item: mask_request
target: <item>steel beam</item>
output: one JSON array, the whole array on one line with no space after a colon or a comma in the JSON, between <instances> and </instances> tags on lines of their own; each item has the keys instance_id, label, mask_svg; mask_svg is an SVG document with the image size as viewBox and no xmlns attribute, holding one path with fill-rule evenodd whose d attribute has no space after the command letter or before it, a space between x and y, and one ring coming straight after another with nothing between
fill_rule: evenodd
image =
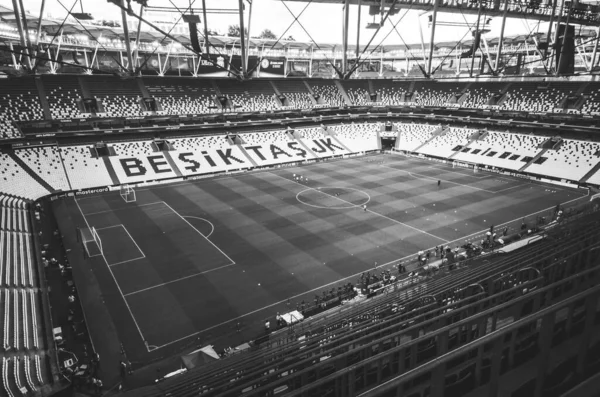
<instances>
[{"instance_id":1,"label":"steel beam","mask_svg":"<svg viewBox=\"0 0 600 397\"><path fill-rule=\"evenodd\" d=\"M249 52L250 46L251 24L252 16L252 7L253 3L252 0L248 0L249 4L249 8L248 27L248 33L246 43L246 66L248 63Z\"/></svg>"},{"instance_id":2,"label":"steel beam","mask_svg":"<svg viewBox=\"0 0 600 397\"><path fill-rule=\"evenodd\" d=\"M479 31L480 25L481 15L483 0L479 0L479 5L478 9L477 22L476 26L475 35L480 34ZM475 63L475 56L477 49L473 47L473 52L472 50L471 59L471 66L469 72L469 76L473 78L474 61ZM476 42L476 37L478 36L475 36L473 42L473 46Z\"/></svg>"},{"instance_id":3,"label":"steel beam","mask_svg":"<svg viewBox=\"0 0 600 397\"><path fill-rule=\"evenodd\" d=\"M349 12L350 0L345 0L344 6L343 23L343 43L342 66L342 73L346 79L346 73L348 69L347 66L348 36Z\"/></svg>"},{"instance_id":4,"label":"steel beam","mask_svg":"<svg viewBox=\"0 0 600 397\"><path fill-rule=\"evenodd\" d=\"M134 71L133 63L133 59L131 49L131 44L129 38L129 29L127 23L127 15L125 11L125 0L122 0L122 7L121 11L124 34L125 45L128 62L128 66L125 69L128 71Z\"/></svg>"},{"instance_id":5,"label":"steel beam","mask_svg":"<svg viewBox=\"0 0 600 397\"><path fill-rule=\"evenodd\" d=\"M357 27L356 48L356 52L355 50L356 57L357 63L359 58L360 52L359 50L360 46L360 40L361 10L361 0L358 0L357 9L358 14L357 19Z\"/></svg>"},{"instance_id":6,"label":"steel beam","mask_svg":"<svg viewBox=\"0 0 600 397\"><path fill-rule=\"evenodd\" d=\"M568 34L568 29L570 21L570 17L572 12L572 3L569 3L569 9L567 15L563 37L560 54L556 54L558 57L558 61L557 66L556 75L559 75L559 69L563 58L563 54ZM561 26L557 26L557 33L560 27Z\"/></svg>"},{"instance_id":7,"label":"steel beam","mask_svg":"<svg viewBox=\"0 0 600 397\"><path fill-rule=\"evenodd\" d=\"M136 35L136 39L135 44L136 42L136 48L134 58L134 65L132 66L132 70L135 70L136 65L138 61L139 51L140 40L141 30L142 21L138 19L138 25ZM143 4L140 4L140 16L143 16L143 12L144 8Z\"/></svg>"},{"instance_id":8,"label":"steel beam","mask_svg":"<svg viewBox=\"0 0 600 397\"><path fill-rule=\"evenodd\" d=\"M553 47L553 51L550 64L551 71L553 67L553 66L556 62L554 60L557 55L556 52L556 45L558 42L559 27L560 25L562 15L564 8L565 0L561 0L561 4L560 9L557 20L556 25L554 36Z\"/></svg>"},{"instance_id":9,"label":"steel beam","mask_svg":"<svg viewBox=\"0 0 600 397\"><path fill-rule=\"evenodd\" d=\"M590 67L590 71L593 72L595 66L597 53L600 37L600 27L598 27L596 31L596 38L593 50L591 62Z\"/></svg>"},{"instance_id":10,"label":"steel beam","mask_svg":"<svg viewBox=\"0 0 600 397\"><path fill-rule=\"evenodd\" d=\"M436 28L438 8L440 0L434 0L434 5L432 17L432 21L431 32L429 54L427 64L427 73L430 77L432 73L432 63L434 47L435 30Z\"/></svg>"},{"instance_id":11,"label":"steel beam","mask_svg":"<svg viewBox=\"0 0 600 397\"><path fill-rule=\"evenodd\" d=\"M22 48L21 56L24 62L29 65L29 58L27 54L27 49L23 27L22 22L20 16L19 8L17 0L12 0L13 5L13 9L15 16L15 20L17 27L20 39L20 43Z\"/></svg>"},{"instance_id":12,"label":"steel beam","mask_svg":"<svg viewBox=\"0 0 600 397\"><path fill-rule=\"evenodd\" d=\"M244 9L243 0L238 0L238 11L240 23L240 44L241 50L242 72L242 78L247 78L246 46L245 43L244 20Z\"/></svg>"},{"instance_id":13,"label":"steel beam","mask_svg":"<svg viewBox=\"0 0 600 397\"><path fill-rule=\"evenodd\" d=\"M205 45L205 52L208 57L210 54L209 47L210 49L210 44L208 30L207 13L206 4L206 0L202 0L203 23L204 25ZM199 64L200 62L201 61L199 57Z\"/></svg>"},{"instance_id":14,"label":"steel beam","mask_svg":"<svg viewBox=\"0 0 600 397\"><path fill-rule=\"evenodd\" d=\"M506 22L508 11L508 6L509 0L505 0L504 6L504 10L503 14L500 34L497 51L494 69L494 74L498 71L502 50Z\"/></svg>"}]
</instances>

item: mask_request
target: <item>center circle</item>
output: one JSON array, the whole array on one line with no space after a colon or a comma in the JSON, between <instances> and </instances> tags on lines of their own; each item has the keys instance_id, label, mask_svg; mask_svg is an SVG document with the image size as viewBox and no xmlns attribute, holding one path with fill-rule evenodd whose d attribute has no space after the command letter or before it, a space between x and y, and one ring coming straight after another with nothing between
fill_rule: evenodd
<instances>
[{"instance_id":1,"label":"center circle","mask_svg":"<svg viewBox=\"0 0 600 397\"><path fill-rule=\"evenodd\" d=\"M301 191L295 196L300 203L316 208L327 209L348 209L362 206L368 203L371 198L366 192L358 189L347 187L321 187L308 188Z\"/></svg>"}]
</instances>

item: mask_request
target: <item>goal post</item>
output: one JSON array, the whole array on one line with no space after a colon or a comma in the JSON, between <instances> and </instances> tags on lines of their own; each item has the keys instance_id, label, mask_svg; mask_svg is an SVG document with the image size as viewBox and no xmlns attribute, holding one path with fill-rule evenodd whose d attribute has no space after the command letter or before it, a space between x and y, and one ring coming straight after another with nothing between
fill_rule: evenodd
<instances>
[{"instance_id":1,"label":"goal post","mask_svg":"<svg viewBox=\"0 0 600 397\"><path fill-rule=\"evenodd\" d=\"M120 190L120 194L124 201L127 203L135 202L136 200L136 193L133 187L132 187L128 185L121 185Z\"/></svg>"},{"instance_id":2,"label":"goal post","mask_svg":"<svg viewBox=\"0 0 600 397\"><path fill-rule=\"evenodd\" d=\"M83 228L78 228L79 240L82 246L84 253L84 258L89 258L91 257L103 255L102 241L95 227L85 227Z\"/></svg>"}]
</instances>

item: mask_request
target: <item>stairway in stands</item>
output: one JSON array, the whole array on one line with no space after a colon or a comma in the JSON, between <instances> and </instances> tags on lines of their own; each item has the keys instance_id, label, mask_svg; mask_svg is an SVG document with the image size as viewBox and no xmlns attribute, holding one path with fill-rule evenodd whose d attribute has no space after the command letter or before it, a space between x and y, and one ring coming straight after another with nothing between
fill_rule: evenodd
<instances>
[{"instance_id":1,"label":"stairway in stands","mask_svg":"<svg viewBox=\"0 0 600 397\"><path fill-rule=\"evenodd\" d=\"M12 151L7 153L19 166L41 185L50 192L53 193L57 191L36 173L18 156Z\"/></svg>"}]
</instances>

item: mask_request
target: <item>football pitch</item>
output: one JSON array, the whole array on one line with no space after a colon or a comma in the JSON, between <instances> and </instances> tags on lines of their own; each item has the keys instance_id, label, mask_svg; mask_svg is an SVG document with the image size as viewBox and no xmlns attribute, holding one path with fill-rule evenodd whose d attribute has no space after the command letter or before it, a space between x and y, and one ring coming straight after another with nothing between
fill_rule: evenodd
<instances>
[{"instance_id":1,"label":"football pitch","mask_svg":"<svg viewBox=\"0 0 600 397\"><path fill-rule=\"evenodd\" d=\"M547 216L558 203L571 203L586 200L584 192L481 171L477 173L440 163L394 155L377 155L316 163L306 166L282 168L136 189L137 201L126 204L118 191L66 200L68 227L61 226L63 234L74 233L77 227L94 227L100 239L102 254L85 260L93 272L120 341L134 360L142 361L175 353L199 338L209 344L211 338L228 333L239 324L244 328L285 311L288 299L293 307L302 300L311 303L315 295L340 283L355 282L359 274L377 267L389 268L401 262L412 264L412 257L417 251L441 245L456 246L470 240L479 241L492 224L501 232L505 226L519 226L523 218L531 224L538 215Z\"/></svg>"}]
</instances>

